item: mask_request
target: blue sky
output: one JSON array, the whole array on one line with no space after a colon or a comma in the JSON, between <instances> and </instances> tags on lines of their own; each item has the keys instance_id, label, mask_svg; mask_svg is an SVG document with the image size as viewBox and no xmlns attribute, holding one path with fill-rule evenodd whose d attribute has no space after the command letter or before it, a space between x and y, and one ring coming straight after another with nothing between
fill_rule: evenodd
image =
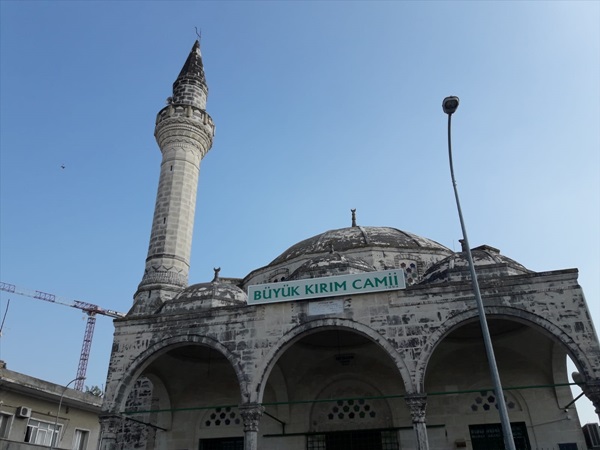
<instances>
[{"instance_id":1,"label":"blue sky","mask_svg":"<svg viewBox=\"0 0 600 450\"><path fill-rule=\"evenodd\" d=\"M154 122L196 37L194 26L202 29L202 51L209 88L208 111L218 127L213 147L202 163L189 282L209 281L217 265L225 277L240 277L266 264L296 242L326 230L350 226L350 208L356 208L360 225L391 226L422 235L456 250L461 234L448 170L445 117L440 104L446 95L459 95L462 104L453 119L453 146L458 184L472 247L487 243L536 272L576 267L597 327L600 320L600 2L176 2L1 1L0 12L0 279L7 282L97 304L108 309L127 311L144 269L161 156L153 137ZM1 315L11 299L0 343L0 357L12 369L64 385L75 376L86 319L79 311L0 292ZM112 321L99 316L88 371L87 385L104 384L112 339ZM598 420L584 401L580 401L582 422Z\"/></svg>"}]
</instances>

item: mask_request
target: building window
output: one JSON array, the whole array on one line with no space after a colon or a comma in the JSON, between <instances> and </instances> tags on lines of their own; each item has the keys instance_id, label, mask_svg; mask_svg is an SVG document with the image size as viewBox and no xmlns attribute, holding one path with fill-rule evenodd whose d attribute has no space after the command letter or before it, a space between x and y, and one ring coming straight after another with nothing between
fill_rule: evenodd
<instances>
[{"instance_id":1,"label":"building window","mask_svg":"<svg viewBox=\"0 0 600 450\"><path fill-rule=\"evenodd\" d=\"M72 449L75 450L84 450L88 447L87 446L89 435L89 431L78 429L75 430L75 431Z\"/></svg>"},{"instance_id":2,"label":"building window","mask_svg":"<svg viewBox=\"0 0 600 450\"><path fill-rule=\"evenodd\" d=\"M205 426L208 427L214 426L215 427L220 426L241 425L241 420L237 413L237 408L227 407L217 407L208 415L204 423Z\"/></svg>"},{"instance_id":3,"label":"building window","mask_svg":"<svg viewBox=\"0 0 600 450\"><path fill-rule=\"evenodd\" d=\"M307 436L307 450L346 450L350 449L355 450L399 450L399 445L396 431L390 430L354 430L356 431L335 432L316 434Z\"/></svg>"},{"instance_id":4,"label":"building window","mask_svg":"<svg viewBox=\"0 0 600 450\"><path fill-rule=\"evenodd\" d=\"M0 438L8 438L12 419L12 415L5 413L1 413L0 411Z\"/></svg>"},{"instance_id":5,"label":"building window","mask_svg":"<svg viewBox=\"0 0 600 450\"><path fill-rule=\"evenodd\" d=\"M52 444L56 445L57 438L61 428L60 424L56 428L53 423L44 422L33 419L29 419L24 442L49 446Z\"/></svg>"},{"instance_id":6,"label":"building window","mask_svg":"<svg viewBox=\"0 0 600 450\"><path fill-rule=\"evenodd\" d=\"M493 391L480 391L479 395L475 396L473 400L470 408L472 412L483 412L498 409L498 404L497 400ZM505 394L504 398L507 409L515 409L517 405L513 399L508 399Z\"/></svg>"},{"instance_id":7,"label":"building window","mask_svg":"<svg viewBox=\"0 0 600 450\"><path fill-rule=\"evenodd\" d=\"M268 283L273 283L282 282L286 280L288 278L289 274L289 270L287 269L279 269L274 272L270 274L269 275L269 279Z\"/></svg>"},{"instance_id":8,"label":"building window","mask_svg":"<svg viewBox=\"0 0 600 450\"><path fill-rule=\"evenodd\" d=\"M407 261L400 263L400 267L404 272L406 284L410 286L418 282L419 280L419 275L416 263Z\"/></svg>"},{"instance_id":9,"label":"building window","mask_svg":"<svg viewBox=\"0 0 600 450\"><path fill-rule=\"evenodd\" d=\"M201 439L199 445L199 450L243 450L244 446L244 441L243 437L231 437L229 438L205 439Z\"/></svg>"},{"instance_id":10,"label":"building window","mask_svg":"<svg viewBox=\"0 0 600 450\"><path fill-rule=\"evenodd\" d=\"M338 400L335 405L332 406L327 416L328 420L337 421L359 420L363 419L368 420L377 418L377 413L370 401L363 399L351 399L349 400Z\"/></svg>"},{"instance_id":11,"label":"building window","mask_svg":"<svg viewBox=\"0 0 600 450\"><path fill-rule=\"evenodd\" d=\"M473 425L469 426L470 435L471 437L473 450L489 450L504 449L503 435L502 431L501 424L485 424L483 425ZM526 425L523 421L518 423L511 423L511 427L513 435L516 450L531 450L526 427Z\"/></svg>"}]
</instances>

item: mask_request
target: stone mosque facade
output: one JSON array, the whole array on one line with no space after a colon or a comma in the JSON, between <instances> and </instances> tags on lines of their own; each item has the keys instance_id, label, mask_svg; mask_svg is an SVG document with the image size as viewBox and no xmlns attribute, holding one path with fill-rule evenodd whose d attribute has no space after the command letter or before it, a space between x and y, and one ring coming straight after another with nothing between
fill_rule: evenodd
<instances>
[{"instance_id":1,"label":"stone mosque facade","mask_svg":"<svg viewBox=\"0 0 600 450\"><path fill-rule=\"evenodd\" d=\"M101 420L101 449L301 450L498 449L503 448L497 403L505 400L517 449L584 450L586 445L569 384L566 361L569 356L577 368L576 381L600 413L600 346L575 269L534 272L486 245L472 249L505 397L497 399L488 367L464 250L457 253L434 241L391 227L360 226L353 213L350 227L324 232L291 246L270 263L240 278L221 278L216 268L213 281L187 285L200 162L212 146L215 125L206 110L207 88L199 43L195 43L173 87L173 95L157 116L155 135L163 157L145 272L127 317L115 320L115 332Z\"/></svg>"}]
</instances>

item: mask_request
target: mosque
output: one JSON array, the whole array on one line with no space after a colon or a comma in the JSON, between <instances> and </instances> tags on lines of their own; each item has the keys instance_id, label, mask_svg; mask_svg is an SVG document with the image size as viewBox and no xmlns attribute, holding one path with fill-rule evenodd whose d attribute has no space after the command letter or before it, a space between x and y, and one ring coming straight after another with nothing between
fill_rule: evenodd
<instances>
[{"instance_id":1,"label":"mosque","mask_svg":"<svg viewBox=\"0 0 600 450\"><path fill-rule=\"evenodd\" d=\"M600 413L600 346L575 269L533 272L488 244L472 249L505 397L497 399L488 367L464 249L457 253L432 240L391 227L360 226L353 211L346 228L327 231L294 244L269 263L240 278L222 278L216 268L212 281L188 285L188 276L200 162L212 146L215 126L206 109L207 89L199 42L195 43L175 83L167 105L157 114L155 136L163 156L145 271L128 315L117 320L101 419L101 449L302 450L503 449L498 404L505 401L517 449L585 450L586 444L569 385L567 358L577 366L576 381Z\"/></svg>"}]
</instances>

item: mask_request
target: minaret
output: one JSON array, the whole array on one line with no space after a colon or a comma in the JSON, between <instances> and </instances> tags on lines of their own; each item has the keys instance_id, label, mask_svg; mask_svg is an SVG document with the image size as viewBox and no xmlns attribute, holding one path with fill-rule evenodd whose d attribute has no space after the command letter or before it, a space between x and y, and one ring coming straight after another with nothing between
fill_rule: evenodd
<instances>
[{"instance_id":1,"label":"minaret","mask_svg":"<svg viewBox=\"0 0 600 450\"><path fill-rule=\"evenodd\" d=\"M155 133L155 137L162 154L161 169L148 253L143 278L134 297L134 305L130 313L137 314L151 313L164 302L170 299L188 285L188 277L199 172L201 160L211 148L215 128L212 120L205 110L208 91L204 73L199 41L196 41L178 77L173 85L173 96L168 99L168 105L157 114Z\"/></svg>"}]
</instances>

